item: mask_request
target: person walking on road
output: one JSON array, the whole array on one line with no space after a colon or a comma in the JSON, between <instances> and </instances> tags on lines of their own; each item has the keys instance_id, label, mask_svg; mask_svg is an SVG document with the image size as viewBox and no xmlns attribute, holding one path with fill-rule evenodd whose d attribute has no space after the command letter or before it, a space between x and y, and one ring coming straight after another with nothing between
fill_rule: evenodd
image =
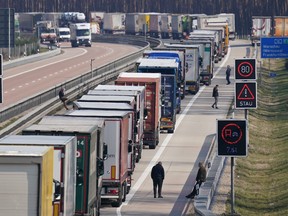
<instances>
[{"instance_id":1,"label":"person walking on road","mask_svg":"<svg viewBox=\"0 0 288 216\"><path fill-rule=\"evenodd\" d=\"M228 65L226 71L226 78L227 84L225 85L229 85L231 83L230 80L231 70L230 65Z\"/></svg>"},{"instance_id":2,"label":"person walking on road","mask_svg":"<svg viewBox=\"0 0 288 216\"><path fill-rule=\"evenodd\" d=\"M207 176L206 168L204 166L203 162L199 162L198 166L199 166L198 172L196 178L196 183L193 188L192 192L185 197L187 198L194 199L195 196L198 195L199 191L200 186L201 188L202 183L206 181L206 174Z\"/></svg>"},{"instance_id":3,"label":"person walking on road","mask_svg":"<svg viewBox=\"0 0 288 216\"><path fill-rule=\"evenodd\" d=\"M66 104L67 99L68 100L66 96L65 95L65 89L62 87L59 92L59 98L63 104L66 110L68 110L68 108Z\"/></svg>"},{"instance_id":4,"label":"person walking on road","mask_svg":"<svg viewBox=\"0 0 288 216\"><path fill-rule=\"evenodd\" d=\"M162 189L163 181L165 176L164 171L164 167L163 169L162 162L160 161L155 165L153 167L151 173L151 177L153 181L153 186L154 198L156 198L157 186L158 188L158 198L163 198L162 195Z\"/></svg>"},{"instance_id":5,"label":"person walking on road","mask_svg":"<svg viewBox=\"0 0 288 216\"><path fill-rule=\"evenodd\" d=\"M218 109L218 104L217 106L218 102L218 98L219 96L218 89L218 85L216 85L213 89L212 97L214 97L214 103L212 104L212 108L214 108Z\"/></svg>"}]
</instances>

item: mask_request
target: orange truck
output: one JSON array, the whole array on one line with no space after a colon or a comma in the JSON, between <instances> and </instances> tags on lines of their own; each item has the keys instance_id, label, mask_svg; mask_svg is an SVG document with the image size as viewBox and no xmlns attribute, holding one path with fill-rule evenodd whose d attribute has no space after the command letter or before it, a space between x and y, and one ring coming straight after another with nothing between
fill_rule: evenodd
<instances>
[{"instance_id":1,"label":"orange truck","mask_svg":"<svg viewBox=\"0 0 288 216\"><path fill-rule=\"evenodd\" d=\"M145 86L145 106L146 110L144 111L145 115L145 120L143 138L143 145L148 145L150 149L155 149L159 142L160 126L161 104L160 100L161 82L161 73L133 73L121 72L115 82L116 85L137 86Z\"/></svg>"}]
</instances>

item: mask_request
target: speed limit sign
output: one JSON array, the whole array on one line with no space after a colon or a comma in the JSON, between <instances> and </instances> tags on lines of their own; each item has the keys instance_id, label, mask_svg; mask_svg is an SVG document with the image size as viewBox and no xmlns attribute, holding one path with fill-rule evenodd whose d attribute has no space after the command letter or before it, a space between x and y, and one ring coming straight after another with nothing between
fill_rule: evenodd
<instances>
[{"instance_id":1,"label":"speed limit sign","mask_svg":"<svg viewBox=\"0 0 288 216\"><path fill-rule=\"evenodd\" d=\"M238 80L256 80L256 60L254 59L236 59L235 62L235 79Z\"/></svg>"}]
</instances>

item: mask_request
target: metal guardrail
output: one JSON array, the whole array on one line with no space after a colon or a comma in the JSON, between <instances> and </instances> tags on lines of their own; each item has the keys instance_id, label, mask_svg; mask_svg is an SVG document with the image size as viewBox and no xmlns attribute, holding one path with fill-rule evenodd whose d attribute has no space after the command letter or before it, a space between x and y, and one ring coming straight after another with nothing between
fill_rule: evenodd
<instances>
[{"instance_id":1,"label":"metal guardrail","mask_svg":"<svg viewBox=\"0 0 288 216\"><path fill-rule=\"evenodd\" d=\"M44 107L42 111L49 109L56 104L60 105L58 98L58 93L61 87L65 87L67 96L70 98L75 98L80 94L86 91L93 86L101 83L106 82L116 77L122 71L126 71L130 68L134 67L136 60L141 57L144 50L150 47L150 41L153 47L162 43L156 39L143 40L143 37L128 37L125 35L118 36L110 35L105 35L103 36L94 36L92 40L95 42L116 43L127 44L142 47L142 48L135 52L127 56L120 58L115 61L103 66L96 68L92 71L87 71L86 73L67 81L67 82L44 91L40 93L29 98L24 99L16 104L10 106L4 110L0 111L0 121L3 122L12 118L40 105L43 105ZM41 109L40 107L38 111L36 108L36 113L31 112L25 119L20 118L16 123L11 126L7 127L0 132L0 137L6 135L10 133L17 128L17 124L21 124L23 125L30 120L40 113ZM14 64L19 65L20 60ZM26 57L22 60L26 62ZM35 56L38 61L38 56ZM9 63L13 64L14 62Z\"/></svg>"}]
</instances>

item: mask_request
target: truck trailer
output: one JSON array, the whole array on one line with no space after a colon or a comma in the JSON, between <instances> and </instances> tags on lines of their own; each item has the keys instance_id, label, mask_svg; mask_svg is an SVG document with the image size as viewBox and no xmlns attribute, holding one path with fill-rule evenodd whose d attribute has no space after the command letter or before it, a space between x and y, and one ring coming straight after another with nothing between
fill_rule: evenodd
<instances>
[{"instance_id":1,"label":"truck trailer","mask_svg":"<svg viewBox=\"0 0 288 216\"><path fill-rule=\"evenodd\" d=\"M18 216L48 216L53 215L53 171L53 153L54 155L53 147L45 146L21 146L1 145L0 148L0 200L1 198L0 209L1 215Z\"/></svg>"},{"instance_id":2,"label":"truck trailer","mask_svg":"<svg viewBox=\"0 0 288 216\"><path fill-rule=\"evenodd\" d=\"M128 154L131 149L129 145L129 112L125 111L116 111L82 110L72 110L64 114L66 115L76 117L94 118L96 121L100 120L104 120L105 124L104 142L107 146L107 152L108 150L107 158L104 162L104 167L103 182L101 194L101 200L112 200L111 205L114 207L119 207L126 199L126 195L129 191L131 186L132 176L128 172Z\"/></svg>"},{"instance_id":3,"label":"truck trailer","mask_svg":"<svg viewBox=\"0 0 288 216\"><path fill-rule=\"evenodd\" d=\"M129 86L133 87L138 86L145 86L145 117L143 137L143 145L147 145L151 149L155 149L159 142L160 130L160 119L161 109L160 104L161 104L160 100L161 80L161 73L133 73L121 72L115 82L115 84L121 86Z\"/></svg>"},{"instance_id":4,"label":"truck trailer","mask_svg":"<svg viewBox=\"0 0 288 216\"><path fill-rule=\"evenodd\" d=\"M74 136L57 137L51 136L32 136L12 135L8 135L0 140L0 146L5 145L16 146L49 146L53 147L54 151L54 158L52 163L53 173L53 179L51 183L54 182L53 210L54 215L61 215L66 216L73 215L75 210L75 199L76 171L76 140Z\"/></svg>"},{"instance_id":5,"label":"truck trailer","mask_svg":"<svg viewBox=\"0 0 288 216\"><path fill-rule=\"evenodd\" d=\"M146 59L144 57L138 67L138 73L161 73L161 113L160 126L160 130L166 130L170 133L174 133L176 121L176 113L179 113L181 108L180 90L180 86L177 85L178 76L179 64L175 59Z\"/></svg>"}]
</instances>

